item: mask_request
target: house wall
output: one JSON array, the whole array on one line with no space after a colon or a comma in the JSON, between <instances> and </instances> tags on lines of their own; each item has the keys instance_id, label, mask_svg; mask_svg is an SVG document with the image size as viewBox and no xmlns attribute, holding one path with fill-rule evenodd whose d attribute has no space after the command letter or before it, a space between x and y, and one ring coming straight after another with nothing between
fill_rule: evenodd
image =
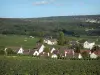
<instances>
[{"instance_id":1,"label":"house wall","mask_svg":"<svg viewBox=\"0 0 100 75\"><path fill-rule=\"evenodd\" d=\"M56 41L52 42L51 40L44 40L44 43L47 43L49 45L56 45L58 43Z\"/></svg>"},{"instance_id":2,"label":"house wall","mask_svg":"<svg viewBox=\"0 0 100 75\"><path fill-rule=\"evenodd\" d=\"M57 50L54 48L52 48L51 53L53 53L53 51Z\"/></svg>"},{"instance_id":3,"label":"house wall","mask_svg":"<svg viewBox=\"0 0 100 75\"><path fill-rule=\"evenodd\" d=\"M34 56L38 56L39 54L38 50L37 52L36 50L33 54Z\"/></svg>"},{"instance_id":4,"label":"house wall","mask_svg":"<svg viewBox=\"0 0 100 75\"><path fill-rule=\"evenodd\" d=\"M52 58L56 58L59 57L55 54L54 54L50 57Z\"/></svg>"},{"instance_id":5,"label":"house wall","mask_svg":"<svg viewBox=\"0 0 100 75\"><path fill-rule=\"evenodd\" d=\"M43 45L42 45L39 50L39 53L42 53L44 50L45 46Z\"/></svg>"},{"instance_id":6,"label":"house wall","mask_svg":"<svg viewBox=\"0 0 100 75\"><path fill-rule=\"evenodd\" d=\"M19 54L23 54L24 51L23 48L20 48L18 52L16 53Z\"/></svg>"},{"instance_id":7,"label":"house wall","mask_svg":"<svg viewBox=\"0 0 100 75\"><path fill-rule=\"evenodd\" d=\"M83 47L88 49L92 49L95 44L94 42L92 43L90 43L86 41L83 46Z\"/></svg>"},{"instance_id":8,"label":"house wall","mask_svg":"<svg viewBox=\"0 0 100 75\"><path fill-rule=\"evenodd\" d=\"M78 58L81 59L83 58L81 54L79 52L79 54Z\"/></svg>"},{"instance_id":9,"label":"house wall","mask_svg":"<svg viewBox=\"0 0 100 75\"><path fill-rule=\"evenodd\" d=\"M91 55L90 53L90 58L97 58L98 56L96 54L92 53Z\"/></svg>"}]
</instances>

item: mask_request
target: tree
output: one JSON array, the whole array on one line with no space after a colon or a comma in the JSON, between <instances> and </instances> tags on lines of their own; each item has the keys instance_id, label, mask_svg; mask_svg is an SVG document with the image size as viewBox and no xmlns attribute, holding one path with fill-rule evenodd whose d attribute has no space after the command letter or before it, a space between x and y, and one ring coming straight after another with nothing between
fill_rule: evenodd
<instances>
[{"instance_id":1,"label":"tree","mask_svg":"<svg viewBox=\"0 0 100 75\"><path fill-rule=\"evenodd\" d=\"M0 46L0 55L4 55L5 54L5 50L4 52L5 48L4 46Z\"/></svg>"},{"instance_id":2,"label":"tree","mask_svg":"<svg viewBox=\"0 0 100 75\"><path fill-rule=\"evenodd\" d=\"M96 45L95 44L91 50L91 52L98 51L100 49L99 46Z\"/></svg>"},{"instance_id":3,"label":"tree","mask_svg":"<svg viewBox=\"0 0 100 75\"><path fill-rule=\"evenodd\" d=\"M81 49L78 43L76 46L75 44L74 50L76 53L80 53L80 49Z\"/></svg>"},{"instance_id":4,"label":"tree","mask_svg":"<svg viewBox=\"0 0 100 75\"><path fill-rule=\"evenodd\" d=\"M40 38L39 43L43 43L43 38Z\"/></svg>"},{"instance_id":5,"label":"tree","mask_svg":"<svg viewBox=\"0 0 100 75\"><path fill-rule=\"evenodd\" d=\"M79 45L80 49L83 49L84 48L82 44L80 42Z\"/></svg>"},{"instance_id":6,"label":"tree","mask_svg":"<svg viewBox=\"0 0 100 75\"><path fill-rule=\"evenodd\" d=\"M50 51L49 47L45 47L44 50L44 51L47 55L48 57L50 55Z\"/></svg>"},{"instance_id":7,"label":"tree","mask_svg":"<svg viewBox=\"0 0 100 75\"><path fill-rule=\"evenodd\" d=\"M59 33L58 44L60 45L64 45L65 41L64 33L62 32Z\"/></svg>"},{"instance_id":8,"label":"tree","mask_svg":"<svg viewBox=\"0 0 100 75\"><path fill-rule=\"evenodd\" d=\"M82 52L82 54L83 58L87 58L88 57L88 53L86 51Z\"/></svg>"},{"instance_id":9,"label":"tree","mask_svg":"<svg viewBox=\"0 0 100 75\"><path fill-rule=\"evenodd\" d=\"M45 47L44 50L44 52L49 53L50 51L49 47Z\"/></svg>"},{"instance_id":10,"label":"tree","mask_svg":"<svg viewBox=\"0 0 100 75\"><path fill-rule=\"evenodd\" d=\"M70 40L66 37L65 38L65 44L68 44Z\"/></svg>"},{"instance_id":11,"label":"tree","mask_svg":"<svg viewBox=\"0 0 100 75\"><path fill-rule=\"evenodd\" d=\"M7 51L7 55L9 55L16 54L16 52L14 52L11 48L7 48L6 53Z\"/></svg>"}]
</instances>

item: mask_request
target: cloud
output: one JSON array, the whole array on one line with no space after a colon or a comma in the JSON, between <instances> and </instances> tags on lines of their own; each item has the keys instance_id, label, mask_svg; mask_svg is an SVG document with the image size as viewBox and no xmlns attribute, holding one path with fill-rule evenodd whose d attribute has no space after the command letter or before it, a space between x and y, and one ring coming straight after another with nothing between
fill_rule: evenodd
<instances>
[{"instance_id":1,"label":"cloud","mask_svg":"<svg viewBox=\"0 0 100 75\"><path fill-rule=\"evenodd\" d=\"M64 4L54 4L57 6L64 6Z\"/></svg>"},{"instance_id":2,"label":"cloud","mask_svg":"<svg viewBox=\"0 0 100 75\"><path fill-rule=\"evenodd\" d=\"M48 4L48 1L37 1L39 2L34 2L33 5L41 5Z\"/></svg>"},{"instance_id":3,"label":"cloud","mask_svg":"<svg viewBox=\"0 0 100 75\"><path fill-rule=\"evenodd\" d=\"M56 0L41 0L43 1L39 1L33 2L33 5L44 5L49 4L55 1Z\"/></svg>"}]
</instances>

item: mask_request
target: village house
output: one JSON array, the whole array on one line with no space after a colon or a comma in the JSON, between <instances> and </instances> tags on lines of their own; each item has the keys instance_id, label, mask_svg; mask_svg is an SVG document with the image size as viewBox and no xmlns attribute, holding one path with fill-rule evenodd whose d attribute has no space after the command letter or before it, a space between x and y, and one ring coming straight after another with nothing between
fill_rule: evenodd
<instances>
[{"instance_id":1,"label":"village house","mask_svg":"<svg viewBox=\"0 0 100 75\"><path fill-rule=\"evenodd\" d=\"M39 56L44 50L45 46L42 44L43 45L40 44L35 47L37 48L34 48L32 52L33 52L33 56Z\"/></svg>"},{"instance_id":2,"label":"village house","mask_svg":"<svg viewBox=\"0 0 100 75\"><path fill-rule=\"evenodd\" d=\"M90 53L90 58L95 58L100 57L100 50L97 50L93 52L90 51L89 55Z\"/></svg>"},{"instance_id":3,"label":"village house","mask_svg":"<svg viewBox=\"0 0 100 75\"><path fill-rule=\"evenodd\" d=\"M21 46L19 50L16 50L18 55L19 54L29 55L30 51L31 50L25 49L24 50Z\"/></svg>"},{"instance_id":4,"label":"village house","mask_svg":"<svg viewBox=\"0 0 100 75\"><path fill-rule=\"evenodd\" d=\"M90 54L90 58L97 58L98 56L98 54L97 56L94 52Z\"/></svg>"},{"instance_id":5,"label":"village house","mask_svg":"<svg viewBox=\"0 0 100 75\"><path fill-rule=\"evenodd\" d=\"M57 60L58 56L55 54L54 54L50 57L52 58L56 58Z\"/></svg>"},{"instance_id":6,"label":"village house","mask_svg":"<svg viewBox=\"0 0 100 75\"><path fill-rule=\"evenodd\" d=\"M35 52L34 50L33 56L39 56L39 52L36 50Z\"/></svg>"},{"instance_id":7,"label":"village house","mask_svg":"<svg viewBox=\"0 0 100 75\"><path fill-rule=\"evenodd\" d=\"M55 50L57 49L53 50L51 54L51 58L58 58L59 50Z\"/></svg>"},{"instance_id":8,"label":"village house","mask_svg":"<svg viewBox=\"0 0 100 75\"><path fill-rule=\"evenodd\" d=\"M24 49L22 47L18 50L17 54L24 54Z\"/></svg>"},{"instance_id":9,"label":"village house","mask_svg":"<svg viewBox=\"0 0 100 75\"><path fill-rule=\"evenodd\" d=\"M82 53L79 53L78 58L81 59L83 58L81 54Z\"/></svg>"},{"instance_id":10,"label":"village house","mask_svg":"<svg viewBox=\"0 0 100 75\"><path fill-rule=\"evenodd\" d=\"M95 44L95 42L93 42L85 41L83 45L84 48L89 49L91 50Z\"/></svg>"},{"instance_id":11,"label":"village house","mask_svg":"<svg viewBox=\"0 0 100 75\"><path fill-rule=\"evenodd\" d=\"M53 51L57 50L53 47L51 50L51 53L53 53Z\"/></svg>"},{"instance_id":12,"label":"village house","mask_svg":"<svg viewBox=\"0 0 100 75\"><path fill-rule=\"evenodd\" d=\"M44 39L44 43L48 44L49 45L56 45L57 44L57 40L55 39Z\"/></svg>"},{"instance_id":13,"label":"village house","mask_svg":"<svg viewBox=\"0 0 100 75\"><path fill-rule=\"evenodd\" d=\"M92 58L96 59L94 58L100 57L100 50L93 51L93 52L90 50L81 50L81 53L86 52L88 55L88 57Z\"/></svg>"},{"instance_id":14,"label":"village house","mask_svg":"<svg viewBox=\"0 0 100 75\"><path fill-rule=\"evenodd\" d=\"M63 57L72 58L73 58L75 53L74 52L72 49L68 49L64 50L64 52Z\"/></svg>"},{"instance_id":15,"label":"village house","mask_svg":"<svg viewBox=\"0 0 100 75\"><path fill-rule=\"evenodd\" d=\"M66 49L65 52L65 57L70 58L77 58L82 59L83 58L81 54L82 53L75 53L73 49Z\"/></svg>"}]
</instances>

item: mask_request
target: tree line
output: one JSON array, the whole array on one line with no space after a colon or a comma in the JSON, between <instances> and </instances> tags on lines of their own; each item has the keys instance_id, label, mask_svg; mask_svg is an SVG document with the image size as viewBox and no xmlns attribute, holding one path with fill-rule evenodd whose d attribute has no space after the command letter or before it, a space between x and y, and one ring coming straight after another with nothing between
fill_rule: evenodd
<instances>
[{"instance_id":1,"label":"tree line","mask_svg":"<svg viewBox=\"0 0 100 75\"><path fill-rule=\"evenodd\" d=\"M40 36L38 37L45 36L57 36L59 31L61 31L66 35L76 36L85 35L100 35L99 32L100 34L100 29L99 24L94 23L90 23L82 22L79 20L75 20L72 18L65 18L67 17L61 18L63 17L54 18L50 17L52 18L41 18L33 19L35 18L31 19L14 19L0 18L0 34L7 34L5 35L10 34L23 35L27 35ZM85 31L85 29L91 29L93 28L94 30Z\"/></svg>"}]
</instances>

